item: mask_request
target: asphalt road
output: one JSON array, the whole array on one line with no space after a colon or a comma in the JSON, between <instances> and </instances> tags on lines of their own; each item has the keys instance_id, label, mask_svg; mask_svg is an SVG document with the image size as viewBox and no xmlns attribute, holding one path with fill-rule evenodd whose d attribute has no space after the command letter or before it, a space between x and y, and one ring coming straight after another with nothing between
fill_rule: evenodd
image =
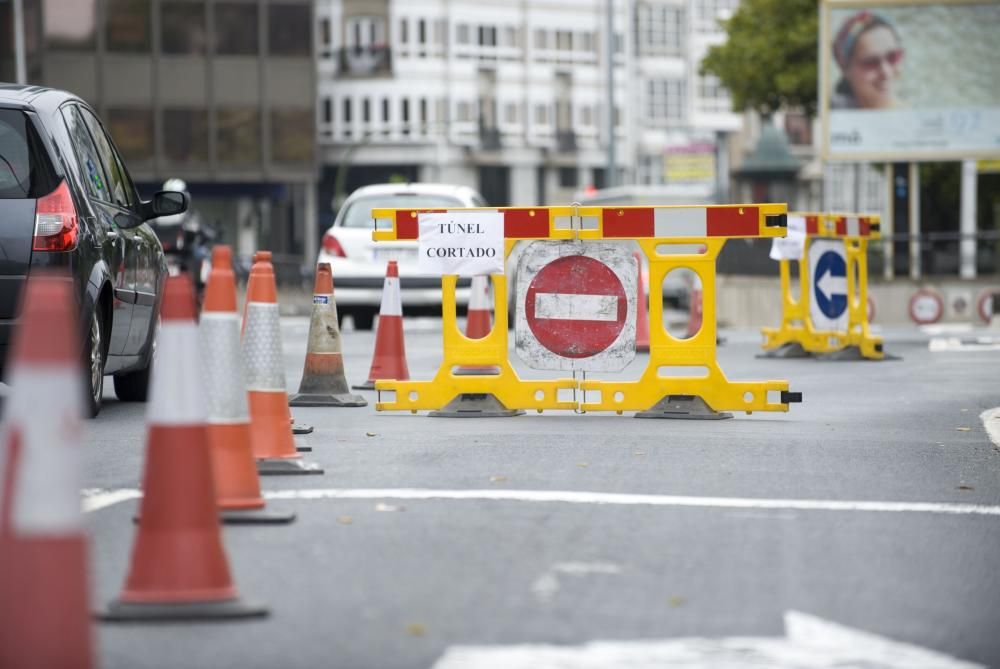
<instances>
[{"instance_id":1,"label":"asphalt road","mask_svg":"<svg viewBox=\"0 0 1000 669\"><path fill-rule=\"evenodd\" d=\"M296 438L314 450L304 456L325 466L325 476L263 478L272 508L295 510L299 520L289 526L228 526L223 532L240 594L271 606L269 619L231 623L99 625L99 654L103 667L256 667L429 668L453 645L582 644L596 640L780 637L786 611L798 611L879 636L990 666L1000 665L1000 452L985 430L979 414L1000 404L1000 350L930 351L926 334L910 330L887 333L887 350L904 359L877 363L755 359L757 335L730 331L718 359L732 380L788 379L805 400L786 414L756 414L727 421L646 421L624 416L556 412L505 419L449 420L355 409L294 409L297 420L316 426L314 434ZM86 485L102 492L139 486L144 442L143 406L118 403L109 391L105 410L86 430ZM88 513L95 606L117 596L126 573L137 501L128 500ZM409 324L406 344L412 378L430 378L441 357L437 320ZM299 385L308 320L286 319L283 327L289 388ZM344 333L348 380L364 381L374 341L370 333Z\"/></svg>"}]
</instances>

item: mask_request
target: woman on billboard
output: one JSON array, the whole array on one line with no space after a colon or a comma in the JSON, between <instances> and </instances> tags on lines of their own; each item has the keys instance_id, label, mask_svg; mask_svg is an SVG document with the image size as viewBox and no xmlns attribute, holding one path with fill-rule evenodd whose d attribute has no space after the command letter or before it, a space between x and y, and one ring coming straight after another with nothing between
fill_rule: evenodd
<instances>
[{"instance_id":1,"label":"woman on billboard","mask_svg":"<svg viewBox=\"0 0 1000 669\"><path fill-rule=\"evenodd\" d=\"M831 109L882 109L900 106L896 91L900 75L904 52L897 29L888 18L875 12L863 11L854 14L844 21L833 42L833 54L843 76L835 87L831 102Z\"/></svg>"}]
</instances>

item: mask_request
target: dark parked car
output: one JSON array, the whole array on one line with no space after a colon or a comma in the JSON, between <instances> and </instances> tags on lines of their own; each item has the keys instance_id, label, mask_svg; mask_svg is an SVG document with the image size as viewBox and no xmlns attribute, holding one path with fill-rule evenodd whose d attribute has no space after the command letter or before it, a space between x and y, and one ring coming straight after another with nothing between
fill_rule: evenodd
<instances>
[{"instance_id":1,"label":"dark parked car","mask_svg":"<svg viewBox=\"0 0 1000 669\"><path fill-rule=\"evenodd\" d=\"M93 109L70 92L0 83L0 359L5 360L12 330L17 325L19 294L29 272L57 268L73 276L79 307L89 415L96 415L100 409L105 374L113 375L116 395L123 401L145 401L166 266L160 243L145 220L185 211L188 197L183 193L161 191L150 201L142 202L117 150Z\"/></svg>"}]
</instances>

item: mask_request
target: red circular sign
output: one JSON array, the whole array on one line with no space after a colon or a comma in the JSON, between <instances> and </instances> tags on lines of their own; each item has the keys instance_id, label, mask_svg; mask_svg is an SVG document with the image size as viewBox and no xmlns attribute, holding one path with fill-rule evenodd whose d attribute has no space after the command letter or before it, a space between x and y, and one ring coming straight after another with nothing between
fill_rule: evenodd
<instances>
[{"instance_id":1,"label":"red circular sign","mask_svg":"<svg viewBox=\"0 0 1000 669\"><path fill-rule=\"evenodd\" d=\"M909 313L912 320L916 323L921 325L937 323L943 315L944 305L943 301L936 291L928 288L921 288L915 292L909 301Z\"/></svg>"},{"instance_id":2,"label":"red circular sign","mask_svg":"<svg viewBox=\"0 0 1000 669\"><path fill-rule=\"evenodd\" d=\"M995 292L988 289L979 295L977 302L977 312L983 322L990 325L994 313L997 309L995 301L1000 300L1000 291Z\"/></svg>"},{"instance_id":3,"label":"red circular sign","mask_svg":"<svg viewBox=\"0 0 1000 669\"><path fill-rule=\"evenodd\" d=\"M625 325L627 314L627 298L621 280L607 265L591 257L579 255L558 258L541 269L529 284L524 305L527 324L535 337L545 348L560 356L577 359L591 357L607 349L618 337Z\"/></svg>"}]
</instances>

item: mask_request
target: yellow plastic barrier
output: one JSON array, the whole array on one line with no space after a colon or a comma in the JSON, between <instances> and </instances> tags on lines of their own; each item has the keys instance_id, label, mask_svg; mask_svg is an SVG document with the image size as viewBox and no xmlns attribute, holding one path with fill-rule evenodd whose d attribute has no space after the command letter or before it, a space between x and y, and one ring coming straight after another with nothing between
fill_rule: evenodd
<instances>
[{"instance_id":1,"label":"yellow plastic barrier","mask_svg":"<svg viewBox=\"0 0 1000 669\"><path fill-rule=\"evenodd\" d=\"M516 373L508 360L507 287L504 275L493 275L495 320L492 332L484 339L470 340L459 331L455 311L456 276L442 276L444 359L434 379L427 381L376 381L376 391L394 391L394 400L376 402L376 410L433 410L432 415L511 415L523 410L568 409L579 411L638 411L639 417L725 418L724 411L787 411L789 402L801 401L801 394L788 392L788 381L729 382L716 361L715 260L728 238L784 236L786 205L762 204L689 207L552 207L496 209L504 214L506 258L518 241L531 239L634 240L649 260L650 358L640 381L616 382L570 378L550 380L523 380ZM692 339L680 340L669 335L662 326L663 279L670 270L687 267L700 275L704 293L703 327ZM374 241L416 240L418 209L374 209L375 228ZM457 366L497 366L501 372L496 375L457 375L452 372ZM661 374L661 367L705 368L702 376L677 377ZM704 254L661 254L660 245L703 246ZM559 399L559 390L573 391L573 400ZM448 211L477 211L469 208Z\"/></svg>"},{"instance_id":2,"label":"yellow plastic barrier","mask_svg":"<svg viewBox=\"0 0 1000 669\"><path fill-rule=\"evenodd\" d=\"M882 338L871 334L867 311L868 295L868 276L867 253L869 240L881 238L879 215L804 213L793 213L806 219L806 236L801 260L780 260L780 277L782 296L782 322L778 328L762 328L763 349L774 352L774 357L797 357L812 354L828 355L834 354L849 358L852 352L866 359L880 360L885 357ZM812 284L808 261L810 246L815 239L842 239L845 247L847 286L847 329L842 331L816 329L810 317L810 304ZM791 293L791 262L798 263L799 295L797 300Z\"/></svg>"}]
</instances>

